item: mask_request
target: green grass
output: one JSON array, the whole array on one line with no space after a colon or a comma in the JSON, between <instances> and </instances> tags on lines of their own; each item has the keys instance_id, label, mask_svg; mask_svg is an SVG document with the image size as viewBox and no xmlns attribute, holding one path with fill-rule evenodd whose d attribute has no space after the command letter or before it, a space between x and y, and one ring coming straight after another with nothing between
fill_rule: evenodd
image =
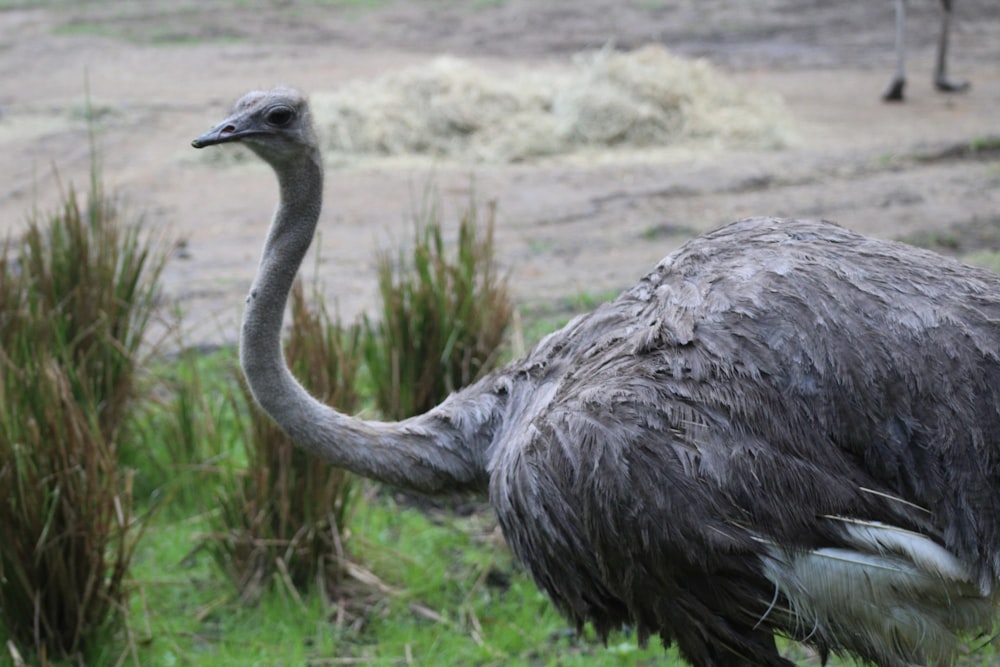
<instances>
[{"instance_id":1,"label":"green grass","mask_svg":"<svg viewBox=\"0 0 1000 667\"><path fill-rule=\"evenodd\" d=\"M245 466L246 460L239 446L240 424L247 416L232 409L231 397L237 386L236 350L229 348L210 353L189 349L152 361L150 371L143 378L143 393L151 398L137 405L128 426L134 443L159 442L160 446L149 449L138 446L125 447L121 453L123 466L135 470L134 493L137 500L147 504L163 503L167 511L180 511L211 496L218 488L217 466Z\"/></svg>"},{"instance_id":2,"label":"green grass","mask_svg":"<svg viewBox=\"0 0 1000 667\"><path fill-rule=\"evenodd\" d=\"M362 487L344 544L353 564L349 575L327 603L316 594L303 594L275 579L253 605L241 603L239 592L202 544L204 536L215 529L213 505L175 487L214 488L206 474L175 471L177 480L140 499L136 510L147 526L132 560L126 621L122 629L89 654L88 664L189 665L332 665L339 664L584 665L668 664L657 646L640 652L628 637L615 637L609 650L592 638L576 639L569 626L514 561L496 531L492 513L485 507L467 517L437 509L423 510L367 482ZM226 467L242 466L242 450L236 442L241 417L231 412L239 406L224 401L213 410L220 441L232 450L220 458ZM206 355L197 370L198 385L209 395L230 384L234 349ZM152 380L170 386L192 376L189 355L156 363ZM161 422L149 442L149 460L167 461L177 452L176 433ZM0 629L0 667L12 666L4 632Z\"/></svg>"},{"instance_id":3,"label":"green grass","mask_svg":"<svg viewBox=\"0 0 1000 667\"><path fill-rule=\"evenodd\" d=\"M128 215L101 186L97 161L92 157L89 190L80 196L72 185L64 191L61 205L51 213L31 212L23 238L4 241L0 247L0 543L0 619L11 644L42 658L87 656L113 632L126 597L124 586L142 525L133 512L133 472L119 465L119 454L130 434L124 429L132 405L143 398L135 380L144 362L143 337L159 299L158 276L166 260L165 248L145 228L140 217Z\"/></svg>"},{"instance_id":4,"label":"green grass","mask_svg":"<svg viewBox=\"0 0 1000 667\"><path fill-rule=\"evenodd\" d=\"M209 555L196 550L200 532L209 526L206 516L155 522L149 528L133 564L135 587L128 618L139 665L292 665L355 664L378 665L604 665L669 664L658 646L639 651L628 637L614 637L608 650L592 638L576 639L566 622L513 561L507 549L495 539L488 513L465 518L446 515L430 516L413 507L399 507L387 493L368 493L368 502L356 513L348 546L364 569L345 588L352 596L339 611L337 603L326 605L316 596L294 597L284 587L274 586L253 606L240 605L227 581L219 575ZM116 661L120 647L100 657Z\"/></svg>"},{"instance_id":5,"label":"green grass","mask_svg":"<svg viewBox=\"0 0 1000 667\"><path fill-rule=\"evenodd\" d=\"M996 152L1000 151L1000 136L996 135L988 135L974 138L969 143L969 152L974 155L978 154Z\"/></svg>"},{"instance_id":6,"label":"green grass","mask_svg":"<svg viewBox=\"0 0 1000 667\"><path fill-rule=\"evenodd\" d=\"M459 664L632 664L639 654L661 661L659 649L640 652L627 642L607 650L591 638L578 638L518 566L498 535L491 512L485 507L465 518L438 510L424 511L368 483L358 484L349 518L335 519L346 530L335 551L344 553L345 575L311 585L288 566L260 583L257 595L244 596L210 539L220 533L220 517L232 507L221 501L234 472L252 476L255 452L245 448L249 410L235 386L235 350L206 355L188 351L148 364L134 395L114 393L115 400L95 400L94 423L123 424L109 429L117 446L99 461L108 469L90 470L96 459L56 466L84 480L96 480L124 533L117 543L91 545L95 554L123 551L122 564L107 575L107 605L118 623L103 625L93 639L35 652L24 633L32 616L30 599L22 595L15 615L10 581L3 581L0 608L9 624L0 628L0 666L82 664L188 665ZM110 316L127 303L153 304L157 290L136 293L135 267L150 262L158 276L158 255L138 244L140 227L127 227L122 239L90 236L75 222L69 227L54 226L48 237L32 231L25 246L34 250L15 265L0 257L0 313L18 312L32 304L53 302L66 316L59 337L78 361L66 368L87 369L94 359L104 371L134 370L117 352L137 350L149 310L139 310L134 317ZM445 262L440 230L425 237L416 270L439 287L452 284L461 301L449 311L467 314L462 325L477 341L472 323L484 319L488 335L500 336L507 316L491 318L473 308L479 262L491 255L492 208L485 240L474 235L475 208L469 208L460 226L457 264ZM105 383L84 384L73 398L62 384L59 396L29 393L25 375L49 368L36 362L4 369L3 397L20 397L44 411L26 426L15 411L5 423L13 429L4 440L14 455L0 461L0 479L10 483L28 479L32 488L43 488L39 480L23 474L23 452L44 452L39 445L25 448L21 429L44 425L82 433L84 427L54 411L106 394ZM342 332L321 317L303 318L300 291L295 294L292 321L305 355L292 354L297 338L290 336L290 358L300 377L321 371L328 382L353 387L353 372L333 370L312 347L320 339L336 342ZM81 207L70 191L62 217L72 220L113 218L100 195ZM6 547L30 538L18 552L30 561L42 540L16 529L12 515L0 523ZM4 326L4 363L16 346L35 345L41 338L29 332L12 339ZM487 301L509 302L497 291L499 279L492 264L486 270ZM125 278L109 282L108 298L88 287L92 272ZM19 276L52 276L29 291L20 288ZM116 322L114 340L94 337L103 321ZM59 491L38 496L41 526L47 505L59 497ZM308 504L321 513L337 505L325 499ZM77 370L72 382L102 377ZM18 571L6 561L0 581ZM263 535L261 543L275 544L282 536ZM357 347L358 328L343 341ZM454 381L463 382L478 373L477 366ZM41 251L44 246L56 249L49 261ZM321 396L329 390L308 381ZM92 194L100 194L95 170ZM66 541L62 532L52 531L57 542ZM312 461L309 470L330 470ZM445 288L433 298L447 301ZM121 245L122 256L107 254Z\"/></svg>"},{"instance_id":7,"label":"green grass","mask_svg":"<svg viewBox=\"0 0 1000 667\"><path fill-rule=\"evenodd\" d=\"M679 665L676 655L655 645L639 650L632 635L616 634L605 647L589 631L579 637L511 556L485 503L471 513L442 510L439 505L401 496L367 482L354 483L349 517L338 516L334 522L343 528L344 575L311 586L289 568L266 580L249 599L240 591L205 539L219 530L226 479L262 455L244 448L249 407L236 399L235 349L208 354L188 351L152 364L136 396L160 395L121 427L108 429L107 442L122 443L104 468L89 468L96 456L58 468L87 472L79 478L100 480L124 530L106 546L90 549L98 555L124 550L123 563L105 578L125 594L110 604L123 622L106 626L68 662L27 655L27 664L160 665L568 665ZM110 206L81 206L71 192L62 214L76 226L55 226L43 244L43 233L28 234L26 247L36 249L12 264L4 253L0 258L0 327L4 364L0 397L50 409L38 413L33 424L83 433L84 422L115 423L132 402L110 382L80 383L133 365L115 351L137 352L148 311L122 317L122 303L152 304L157 291L136 295L138 267L150 262L158 274L158 258L139 243L141 227L127 227L123 238L92 236L95 225L79 225L85 218L114 218ZM53 398L25 381L49 366L35 353L24 367L11 366L12 351L38 344L45 328L12 338L11 314L47 300L65 317L59 336L82 370L55 388L64 393ZM375 392L354 379L356 367L344 368L309 346L325 338L328 347L357 347L357 328L345 333L323 314L306 316L299 291L295 292L291 344L307 347L294 366L301 377L326 369L315 382L346 376L345 385ZM474 259L493 255L489 245L466 230L459 234L460 268L444 270L440 232L415 239L435 251L416 262L426 282L441 285L457 270L465 287L443 291L471 295ZM531 344L578 313L589 311L618 294L582 294L526 311L521 336ZM0 459L0 488L12 508L13 483L27 478L30 488L56 473L28 476L21 421L9 419L10 433L0 428L0 449L14 452L6 469ZM19 667L23 663L10 642L12 624L0 630L0 667ZM95 282L84 275L92 265L125 279L101 282L114 288L106 294L79 288ZM78 424L54 409L87 404L93 395L98 409ZM117 321L113 345L93 336L105 321ZM0 545L11 543L13 520L0 514ZM991 664L997 652L989 648L960 664ZM29 290L21 289L21 276L52 276ZM800 646L785 649L796 661L816 661ZM996 251L977 254L983 264L999 268ZM336 508L336 502L327 499L306 501L309 508ZM306 381L321 397L335 389ZM78 249L44 256L41 247ZM124 240L125 255L105 254ZM280 538L271 533L258 538L272 545ZM92 450L100 455L106 439L98 438ZM359 397L351 396L344 409L352 412ZM495 320L472 314L462 321ZM930 239L937 245L948 245L944 236ZM280 466L263 458L266 471ZM91 195L101 195L95 178ZM0 413L13 404L2 399ZM67 504L78 510L87 500ZM464 216L475 221L474 206Z\"/></svg>"},{"instance_id":8,"label":"green grass","mask_svg":"<svg viewBox=\"0 0 1000 667\"><path fill-rule=\"evenodd\" d=\"M239 391L230 392L232 409L245 416L240 441L247 465L222 473L225 480L214 502L213 529L204 545L240 590L243 602L255 600L277 576L292 595L315 588L322 591L337 587L343 578L343 533L348 529L358 479L341 468L318 464L254 404L250 388L241 381ZM292 287L290 328L285 345L285 355L289 368L311 394L322 402L350 415L356 412L360 403L356 378L360 363L359 326L346 327L329 315L317 290L308 303L300 281ZM209 420L218 420L222 415L210 415Z\"/></svg>"},{"instance_id":9,"label":"green grass","mask_svg":"<svg viewBox=\"0 0 1000 667\"><path fill-rule=\"evenodd\" d=\"M601 304L615 299L620 294L620 290L610 290L593 294L584 292L549 302L537 303L521 308L520 328L514 335L520 338L519 347L529 349L543 337L565 325L575 316L592 311Z\"/></svg>"},{"instance_id":10,"label":"green grass","mask_svg":"<svg viewBox=\"0 0 1000 667\"><path fill-rule=\"evenodd\" d=\"M135 639L135 657L141 665L201 665L306 664L311 651L322 651L329 646L336 633L326 631L326 613L317 600L298 601L279 592L263 597L255 607L238 604L229 581L221 576L210 555L197 548L202 534L209 526L204 515L187 519L164 522L151 526L135 559L133 570L135 590L129 612L130 627Z\"/></svg>"},{"instance_id":11,"label":"green grass","mask_svg":"<svg viewBox=\"0 0 1000 667\"><path fill-rule=\"evenodd\" d=\"M513 560L511 554L494 533L492 516L488 511L464 519L446 515L432 519L417 510L396 508L390 500L383 500L356 517L354 525L359 534L359 553L375 572L399 592L389 597L386 612L374 617L369 632L379 639L375 646L361 646L361 656L374 660L374 664L395 664L409 652L415 664L605 664L632 664L634 657L661 658L662 649L608 651L591 637L577 641L571 628Z\"/></svg>"},{"instance_id":12,"label":"green grass","mask_svg":"<svg viewBox=\"0 0 1000 667\"><path fill-rule=\"evenodd\" d=\"M235 665L546 665L681 665L674 652L664 652L654 641L648 649L637 649L633 636L614 635L606 648L589 633L580 639L520 567L496 533L493 515L484 507L468 516L414 504L365 482L344 543L355 567L328 603L314 594L297 594L277 580L251 605L240 603L238 592L207 551L198 548L204 535L213 529L212 514L174 493L151 518L133 559L126 627L92 655L90 664L231 666ZM202 387L218 387L230 382L235 350L226 350L207 356L199 371ZM183 357L156 365L154 372L171 380L185 374ZM583 309L605 297L581 296L553 306L551 310ZM165 458L169 446L166 429L149 454ZM989 664L996 652L989 649L962 664ZM4 647L6 638L0 629L0 667L14 667ZM237 429L237 416L219 414L222 431ZM807 653L795 645L787 650L803 663L809 662ZM138 513L149 512L149 501Z\"/></svg>"},{"instance_id":13,"label":"green grass","mask_svg":"<svg viewBox=\"0 0 1000 667\"><path fill-rule=\"evenodd\" d=\"M961 260L966 263L988 269L996 273L1000 273L1000 251L992 250L981 250L972 252L962 256Z\"/></svg>"},{"instance_id":14,"label":"green grass","mask_svg":"<svg viewBox=\"0 0 1000 667\"><path fill-rule=\"evenodd\" d=\"M377 271L381 305L377 320L364 319L364 356L374 390L374 397L381 414L390 419L400 419L425 412L442 401L450 393L479 379L493 368L502 354L513 310L506 277L496 263L494 248L495 204L490 203L482 213L473 197L460 215L456 243L445 245L441 207L436 194L428 187L418 212L413 217L414 232L412 248L392 252L383 250L378 257Z\"/></svg>"}]
</instances>

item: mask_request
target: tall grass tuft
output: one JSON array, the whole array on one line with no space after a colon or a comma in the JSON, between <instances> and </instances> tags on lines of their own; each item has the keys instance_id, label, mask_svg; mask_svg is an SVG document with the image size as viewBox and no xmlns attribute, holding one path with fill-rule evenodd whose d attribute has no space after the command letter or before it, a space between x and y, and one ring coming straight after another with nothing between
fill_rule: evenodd
<instances>
[{"instance_id":1,"label":"tall grass tuft","mask_svg":"<svg viewBox=\"0 0 1000 667\"><path fill-rule=\"evenodd\" d=\"M187 514L215 500L221 462L238 446L239 420L245 416L233 413L230 395L236 385L236 378L229 353L213 353L193 348L184 348L175 356L156 366L150 386L152 396L138 407L128 427L136 440L142 442L156 441L160 446L140 450L132 448L125 450L124 463L136 470L135 493L140 501L153 500L158 510L172 515Z\"/></svg>"},{"instance_id":2,"label":"tall grass tuft","mask_svg":"<svg viewBox=\"0 0 1000 667\"><path fill-rule=\"evenodd\" d=\"M388 419L400 419L427 411L452 392L480 378L496 365L513 311L505 277L500 276L494 257L495 203L488 204L484 224L480 229L478 207L473 199L461 216L454 259L446 254L437 199L429 198L414 221L414 245L409 258L401 250L397 257L385 251L378 258L378 280L382 304L381 319L375 322L365 319L365 359L370 372L377 406Z\"/></svg>"},{"instance_id":3,"label":"tall grass tuft","mask_svg":"<svg viewBox=\"0 0 1000 667\"><path fill-rule=\"evenodd\" d=\"M126 224L115 203L101 188L94 165L87 201L83 205L71 187L65 195L60 210L46 220L36 212L32 214L22 243L6 242L0 260L0 490L0 622L13 645L37 656L41 662L67 656L79 661L112 630L127 597L125 579L137 541L139 524L132 510L132 475L119 466L119 450L126 414L135 396L135 380L143 336L157 303L157 280L166 258L140 224Z\"/></svg>"},{"instance_id":4,"label":"tall grass tuft","mask_svg":"<svg viewBox=\"0 0 1000 667\"><path fill-rule=\"evenodd\" d=\"M220 499L215 532L207 540L207 547L241 592L243 601L255 601L276 576L293 595L314 585L321 591L331 591L343 579L344 559L343 533L346 528L355 487L355 477L341 469L319 463L295 445L273 421L254 406L250 391L243 383L238 411L252 405L244 439L248 464L245 473L236 477ZM358 326L345 327L331 318L318 297L314 310L308 306L301 283L296 283L291 294L291 325L285 349L286 359L293 373L316 398L344 412L356 412L359 401L355 388L361 358Z\"/></svg>"}]
</instances>

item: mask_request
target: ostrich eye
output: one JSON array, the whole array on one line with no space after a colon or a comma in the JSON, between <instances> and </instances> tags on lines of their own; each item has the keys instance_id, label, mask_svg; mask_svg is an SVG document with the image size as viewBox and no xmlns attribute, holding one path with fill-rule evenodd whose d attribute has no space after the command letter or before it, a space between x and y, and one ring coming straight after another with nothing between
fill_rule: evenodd
<instances>
[{"instance_id":1,"label":"ostrich eye","mask_svg":"<svg viewBox=\"0 0 1000 667\"><path fill-rule=\"evenodd\" d=\"M279 106L267 111L266 119L269 124L280 127L288 125L294 117L294 112L291 108L283 106Z\"/></svg>"}]
</instances>

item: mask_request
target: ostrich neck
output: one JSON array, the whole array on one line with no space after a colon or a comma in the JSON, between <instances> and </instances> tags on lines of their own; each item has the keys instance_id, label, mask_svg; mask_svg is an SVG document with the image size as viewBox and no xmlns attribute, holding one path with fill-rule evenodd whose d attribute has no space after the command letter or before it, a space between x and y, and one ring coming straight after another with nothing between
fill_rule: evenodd
<instances>
[{"instance_id":1,"label":"ostrich neck","mask_svg":"<svg viewBox=\"0 0 1000 667\"><path fill-rule=\"evenodd\" d=\"M266 240L257 275L248 297L243 322L240 350L241 365L256 401L297 444L332 464L370 478L429 494L471 490L484 492L487 482L485 457L500 415L501 399L495 392L473 388L451 398L427 414L401 422L383 423L366 421L346 416L313 398L292 375L284 361L281 344L282 322L288 295L298 269L310 245L318 221L322 203L323 173L318 157L311 156L296 164L276 169L281 197Z\"/></svg>"}]
</instances>

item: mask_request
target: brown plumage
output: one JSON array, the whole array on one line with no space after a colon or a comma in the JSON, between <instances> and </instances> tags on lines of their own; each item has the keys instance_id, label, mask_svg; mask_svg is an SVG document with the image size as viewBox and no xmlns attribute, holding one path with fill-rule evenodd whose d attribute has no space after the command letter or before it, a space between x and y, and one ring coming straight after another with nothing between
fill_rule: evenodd
<instances>
[{"instance_id":1,"label":"brown plumage","mask_svg":"<svg viewBox=\"0 0 1000 667\"><path fill-rule=\"evenodd\" d=\"M296 91L282 88L245 95L228 119L194 142L197 147L239 139L270 163L278 174L281 198L247 304L240 357L257 401L299 444L327 461L373 478L427 493L487 491L508 542L525 567L566 615L605 634L630 624L643 640L655 634L695 665L786 665L774 646L775 633L881 665L948 662L959 635L990 630L1000 558L1000 277L906 245L870 239L825 222L756 218L737 222L687 243L621 296L545 338L531 353L447 399L427 414L397 423L364 422L338 413L312 399L289 374L280 354L280 328L287 292L313 234L319 214L323 175L308 105Z\"/></svg>"}]
</instances>

